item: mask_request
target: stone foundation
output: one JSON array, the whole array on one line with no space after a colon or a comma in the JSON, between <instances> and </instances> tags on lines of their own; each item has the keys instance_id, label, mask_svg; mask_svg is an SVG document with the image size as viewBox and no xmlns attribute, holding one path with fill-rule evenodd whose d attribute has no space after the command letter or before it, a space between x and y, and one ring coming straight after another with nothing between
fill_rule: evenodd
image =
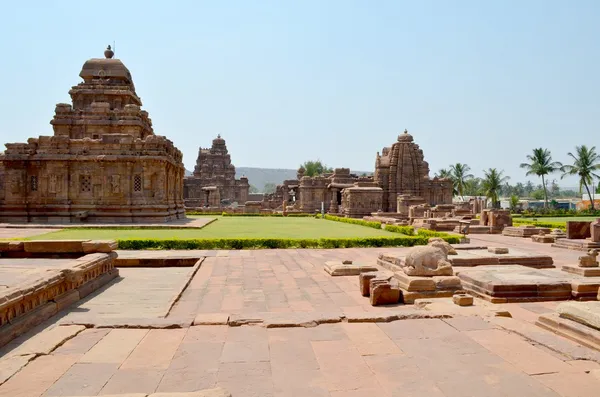
<instances>
[{"instance_id":1,"label":"stone foundation","mask_svg":"<svg viewBox=\"0 0 600 397\"><path fill-rule=\"evenodd\" d=\"M70 240L68 241L43 241L9 242L0 245L0 255L10 265L10 260L29 260L29 254L35 253L37 257L58 258L71 258L66 264L34 273L19 279L15 284L0 290L0 347L11 340L51 317L67 306L85 297L118 276L118 270L114 268L114 261L118 256L112 249L116 244L111 241Z\"/></svg>"},{"instance_id":2,"label":"stone foundation","mask_svg":"<svg viewBox=\"0 0 600 397\"><path fill-rule=\"evenodd\" d=\"M545 228L537 227L529 225L524 225L516 227L512 226L506 227L502 230L502 235L511 237L515 237L528 238L534 235L539 235L541 231L545 234L550 233L551 229L549 228Z\"/></svg>"}]
</instances>

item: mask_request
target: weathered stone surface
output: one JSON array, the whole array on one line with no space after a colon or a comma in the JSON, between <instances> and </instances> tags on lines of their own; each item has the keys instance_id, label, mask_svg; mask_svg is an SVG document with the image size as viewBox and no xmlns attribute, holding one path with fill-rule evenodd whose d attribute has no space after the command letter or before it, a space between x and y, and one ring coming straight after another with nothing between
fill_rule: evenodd
<instances>
[{"instance_id":1,"label":"weathered stone surface","mask_svg":"<svg viewBox=\"0 0 600 397\"><path fill-rule=\"evenodd\" d=\"M200 207L219 208L224 204L228 205L234 202L244 204L248 199L250 186L246 176L235 180L235 167L231 162L231 157L228 151L225 140L219 136L212 141L212 148L199 148L193 175L184 178L184 198L186 207Z\"/></svg>"},{"instance_id":2,"label":"weathered stone surface","mask_svg":"<svg viewBox=\"0 0 600 397\"><path fill-rule=\"evenodd\" d=\"M24 243L21 241L0 241L0 252L5 252L13 251L11 252L19 251L23 251L24 249Z\"/></svg>"},{"instance_id":3,"label":"weathered stone surface","mask_svg":"<svg viewBox=\"0 0 600 397\"><path fill-rule=\"evenodd\" d=\"M324 270L332 276L349 276L358 275L364 272L368 272L377 271L378 269L377 267L370 265L354 263L350 264L344 264L340 262L334 261L329 261L324 263Z\"/></svg>"},{"instance_id":4,"label":"weathered stone surface","mask_svg":"<svg viewBox=\"0 0 600 397\"><path fill-rule=\"evenodd\" d=\"M461 280L463 288L471 294L485 299L495 303L501 303L527 301L566 300L571 299L572 289L570 278L562 275L558 272L552 272L534 269L522 266L514 265L510 266L489 266L464 269L458 275Z\"/></svg>"},{"instance_id":5,"label":"weathered stone surface","mask_svg":"<svg viewBox=\"0 0 600 397\"><path fill-rule=\"evenodd\" d=\"M222 388L215 388L211 389L207 389L193 392L176 392L178 393L170 392L166 392L155 393L148 396L149 397L232 397L232 394L226 390Z\"/></svg>"},{"instance_id":6,"label":"weathered stone surface","mask_svg":"<svg viewBox=\"0 0 600 397\"><path fill-rule=\"evenodd\" d=\"M400 301L401 295L400 289L392 283L388 282L382 282L374 285L371 291L370 296L370 303L374 306L394 304L398 303Z\"/></svg>"},{"instance_id":7,"label":"weathered stone surface","mask_svg":"<svg viewBox=\"0 0 600 397\"><path fill-rule=\"evenodd\" d=\"M570 273L579 275L585 277L600 277L600 267L584 267L576 266L566 265L562 266L561 270Z\"/></svg>"},{"instance_id":8,"label":"weathered stone surface","mask_svg":"<svg viewBox=\"0 0 600 397\"><path fill-rule=\"evenodd\" d=\"M487 249L473 249L469 250L458 250L458 255L447 258L455 267L493 266L502 265L520 265L535 268L553 268L553 258L548 255L541 255L513 249L507 254L498 255L488 252Z\"/></svg>"},{"instance_id":9,"label":"weathered stone surface","mask_svg":"<svg viewBox=\"0 0 600 397\"><path fill-rule=\"evenodd\" d=\"M512 237L517 237L526 238L531 237L534 235L539 235L541 231L546 234L550 233L550 228L537 227L530 225L521 225L523 226L513 227L515 226L505 227L502 231L502 235Z\"/></svg>"},{"instance_id":10,"label":"weathered stone surface","mask_svg":"<svg viewBox=\"0 0 600 397\"><path fill-rule=\"evenodd\" d=\"M377 277L380 274L377 272L363 272L359 274L359 284L362 297L363 296L368 297L370 294L370 280Z\"/></svg>"},{"instance_id":11,"label":"weathered stone surface","mask_svg":"<svg viewBox=\"0 0 600 397\"><path fill-rule=\"evenodd\" d=\"M583 255L578 258L579 262L579 267L590 268L598 267L599 265L597 258L598 254L598 250L594 249L588 251L588 255Z\"/></svg>"},{"instance_id":12,"label":"weathered stone surface","mask_svg":"<svg viewBox=\"0 0 600 397\"><path fill-rule=\"evenodd\" d=\"M552 244L552 247L569 249L587 252L591 249L596 249L600 250L600 242L594 242L590 239L574 239L562 238L556 240L556 242Z\"/></svg>"},{"instance_id":13,"label":"weathered stone surface","mask_svg":"<svg viewBox=\"0 0 600 397\"><path fill-rule=\"evenodd\" d=\"M88 240L38 240L36 241L24 241L24 251L31 253L84 253L82 243Z\"/></svg>"},{"instance_id":14,"label":"weathered stone surface","mask_svg":"<svg viewBox=\"0 0 600 397\"><path fill-rule=\"evenodd\" d=\"M600 242L600 218L593 221L591 222L590 227L590 239L594 242Z\"/></svg>"},{"instance_id":15,"label":"weathered stone surface","mask_svg":"<svg viewBox=\"0 0 600 397\"><path fill-rule=\"evenodd\" d=\"M591 237L591 227L590 229L591 221L566 221L566 229L567 239L585 239Z\"/></svg>"},{"instance_id":16,"label":"weathered stone surface","mask_svg":"<svg viewBox=\"0 0 600 397\"><path fill-rule=\"evenodd\" d=\"M570 319L577 322L599 330L600 330L600 302L568 302L562 303L557 307L556 311L561 317Z\"/></svg>"},{"instance_id":17,"label":"weathered stone surface","mask_svg":"<svg viewBox=\"0 0 600 397\"><path fill-rule=\"evenodd\" d=\"M12 355L3 357L0 360L0 386L4 383L24 367L32 360L37 356L34 354L27 355Z\"/></svg>"},{"instance_id":18,"label":"weathered stone surface","mask_svg":"<svg viewBox=\"0 0 600 397\"><path fill-rule=\"evenodd\" d=\"M488 252L495 254L507 254L509 253L509 249L505 247L488 247Z\"/></svg>"},{"instance_id":19,"label":"weathered stone surface","mask_svg":"<svg viewBox=\"0 0 600 397\"><path fill-rule=\"evenodd\" d=\"M453 301L456 305L461 306L471 306L473 303L473 297L469 295L465 294L454 294L453 297Z\"/></svg>"},{"instance_id":20,"label":"weathered stone surface","mask_svg":"<svg viewBox=\"0 0 600 397\"><path fill-rule=\"evenodd\" d=\"M541 243L554 243L556 239L556 237L550 234L547 234L541 233L537 235L533 235L532 238L531 236L532 242Z\"/></svg>"},{"instance_id":21,"label":"weathered stone surface","mask_svg":"<svg viewBox=\"0 0 600 397\"><path fill-rule=\"evenodd\" d=\"M600 331L580 322L567 318L563 317L557 313L541 315L536 323L536 325L579 343L581 345L600 350Z\"/></svg>"},{"instance_id":22,"label":"weathered stone surface","mask_svg":"<svg viewBox=\"0 0 600 397\"><path fill-rule=\"evenodd\" d=\"M230 314L226 313L199 313L195 318L192 325L226 325L228 322Z\"/></svg>"},{"instance_id":23,"label":"weathered stone surface","mask_svg":"<svg viewBox=\"0 0 600 397\"><path fill-rule=\"evenodd\" d=\"M182 154L166 137L155 135L148 113L141 109L142 102L135 90L130 71L119 59L108 58L86 60L80 74L83 81L69 90L73 104L58 103L52 123L54 135L31 138L25 143L7 143L5 152L0 155L0 179L6 180L0 192L0 221L48 223L99 222L161 222L185 217L183 205L183 179L185 171L182 161Z\"/></svg>"},{"instance_id":24,"label":"weathered stone surface","mask_svg":"<svg viewBox=\"0 0 600 397\"><path fill-rule=\"evenodd\" d=\"M7 357L19 355L48 355L57 347L61 345L68 340L74 337L79 333L86 329L84 326L76 325L70 326L56 326L50 329L37 334L15 349L8 354Z\"/></svg>"},{"instance_id":25,"label":"weathered stone surface","mask_svg":"<svg viewBox=\"0 0 600 397\"><path fill-rule=\"evenodd\" d=\"M82 246L84 253L94 253L98 252L105 253L111 252L118 249L118 245L116 241L112 240L90 240L82 242Z\"/></svg>"}]
</instances>

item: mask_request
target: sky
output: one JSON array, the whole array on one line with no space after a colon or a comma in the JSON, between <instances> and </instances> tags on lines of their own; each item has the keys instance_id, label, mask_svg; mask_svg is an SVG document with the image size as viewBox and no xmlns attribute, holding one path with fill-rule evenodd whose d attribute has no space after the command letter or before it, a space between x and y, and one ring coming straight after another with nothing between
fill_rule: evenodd
<instances>
[{"instance_id":1,"label":"sky","mask_svg":"<svg viewBox=\"0 0 600 397\"><path fill-rule=\"evenodd\" d=\"M70 102L69 89L81 81L78 75L86 59L102 57L106 45L116 43L115 54L131 71L137 92L153 122L155 133L169 137L183 153L185 168L193 170L199 147L208 147L218 133L225 138L235 166L296 169L305 160L319 159L330 166L372 172L376 153L392 143L407 128L423 151L432 173L457 161L468 164L477 177L491 166L505 172L513 183L529 180L519 165L535 147L549 148L555 160L566 162L577 144L600 145L600 56L597 41L600 36L600 2L593 0L556 1L552 0L489 1L453 0L385 1L322 0L190 1L109 1L96 2L39 0L3 3L0 30L0 142L24 142L30 137L50 135L55 103ZM577 180L555 176L561 186L577 186Z\"/></svg>"}]
</instances>

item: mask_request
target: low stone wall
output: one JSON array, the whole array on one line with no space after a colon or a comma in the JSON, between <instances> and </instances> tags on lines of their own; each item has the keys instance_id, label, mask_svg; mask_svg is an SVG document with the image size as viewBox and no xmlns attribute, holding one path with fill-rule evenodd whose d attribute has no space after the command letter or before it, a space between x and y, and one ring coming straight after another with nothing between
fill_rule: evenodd
<instances>
[{"instance_id":1,"label":"low stone wall","mask_svg":"<svg viewBox=\"0 0 600 397\"><path fill-rule=\"evenodd\" d=\"M117 243L112 241L70 240L54 241L20 241L0 242L0 258L30 258L34 254L36 258L61 259L72 259L67 264L35 273L16 284L0 290L0 346L1 346L51 317L69 305L85 297L118 276L118 270L114 268L114 262L117 257L116 249Z\"/></svg>"}]
</instances>

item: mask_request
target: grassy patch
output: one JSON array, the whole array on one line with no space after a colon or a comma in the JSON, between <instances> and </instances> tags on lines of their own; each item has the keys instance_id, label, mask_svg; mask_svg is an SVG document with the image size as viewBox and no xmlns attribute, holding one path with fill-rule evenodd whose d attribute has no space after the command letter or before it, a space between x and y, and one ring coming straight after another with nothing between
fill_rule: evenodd
<instances>
[{"instance_id":1,"label":"grassy patch","mask_svg":"<svg viewBox=\"0 0 600 397\"><path fill-rule=\"evenodd\" d=\"M138 239L164 240L179 239L240 239L244 238L257 239L317 239L332 238L336 239L345 238L394 237L395 234L387 231L340 222L331 222L310 217L219 217L217 221L201 229L111 229L71 228L32 237L30 239L40 240L47 239L119 239L123 240Z\"/></svg>"},{"instance_id":2,"label":"grassy patch","mask_svg":"<svg viewBox=\"0 0 600 397\"><path fill-rule=\"evenodd\" d=\"M594 216L577 216L575 217L546 217L518 218L519 222L527 221L531 222L535 219L541 222L554 223L561 223L566 224L567 221L592 221L598 218Z\"/></svg>"}]
</instances>

